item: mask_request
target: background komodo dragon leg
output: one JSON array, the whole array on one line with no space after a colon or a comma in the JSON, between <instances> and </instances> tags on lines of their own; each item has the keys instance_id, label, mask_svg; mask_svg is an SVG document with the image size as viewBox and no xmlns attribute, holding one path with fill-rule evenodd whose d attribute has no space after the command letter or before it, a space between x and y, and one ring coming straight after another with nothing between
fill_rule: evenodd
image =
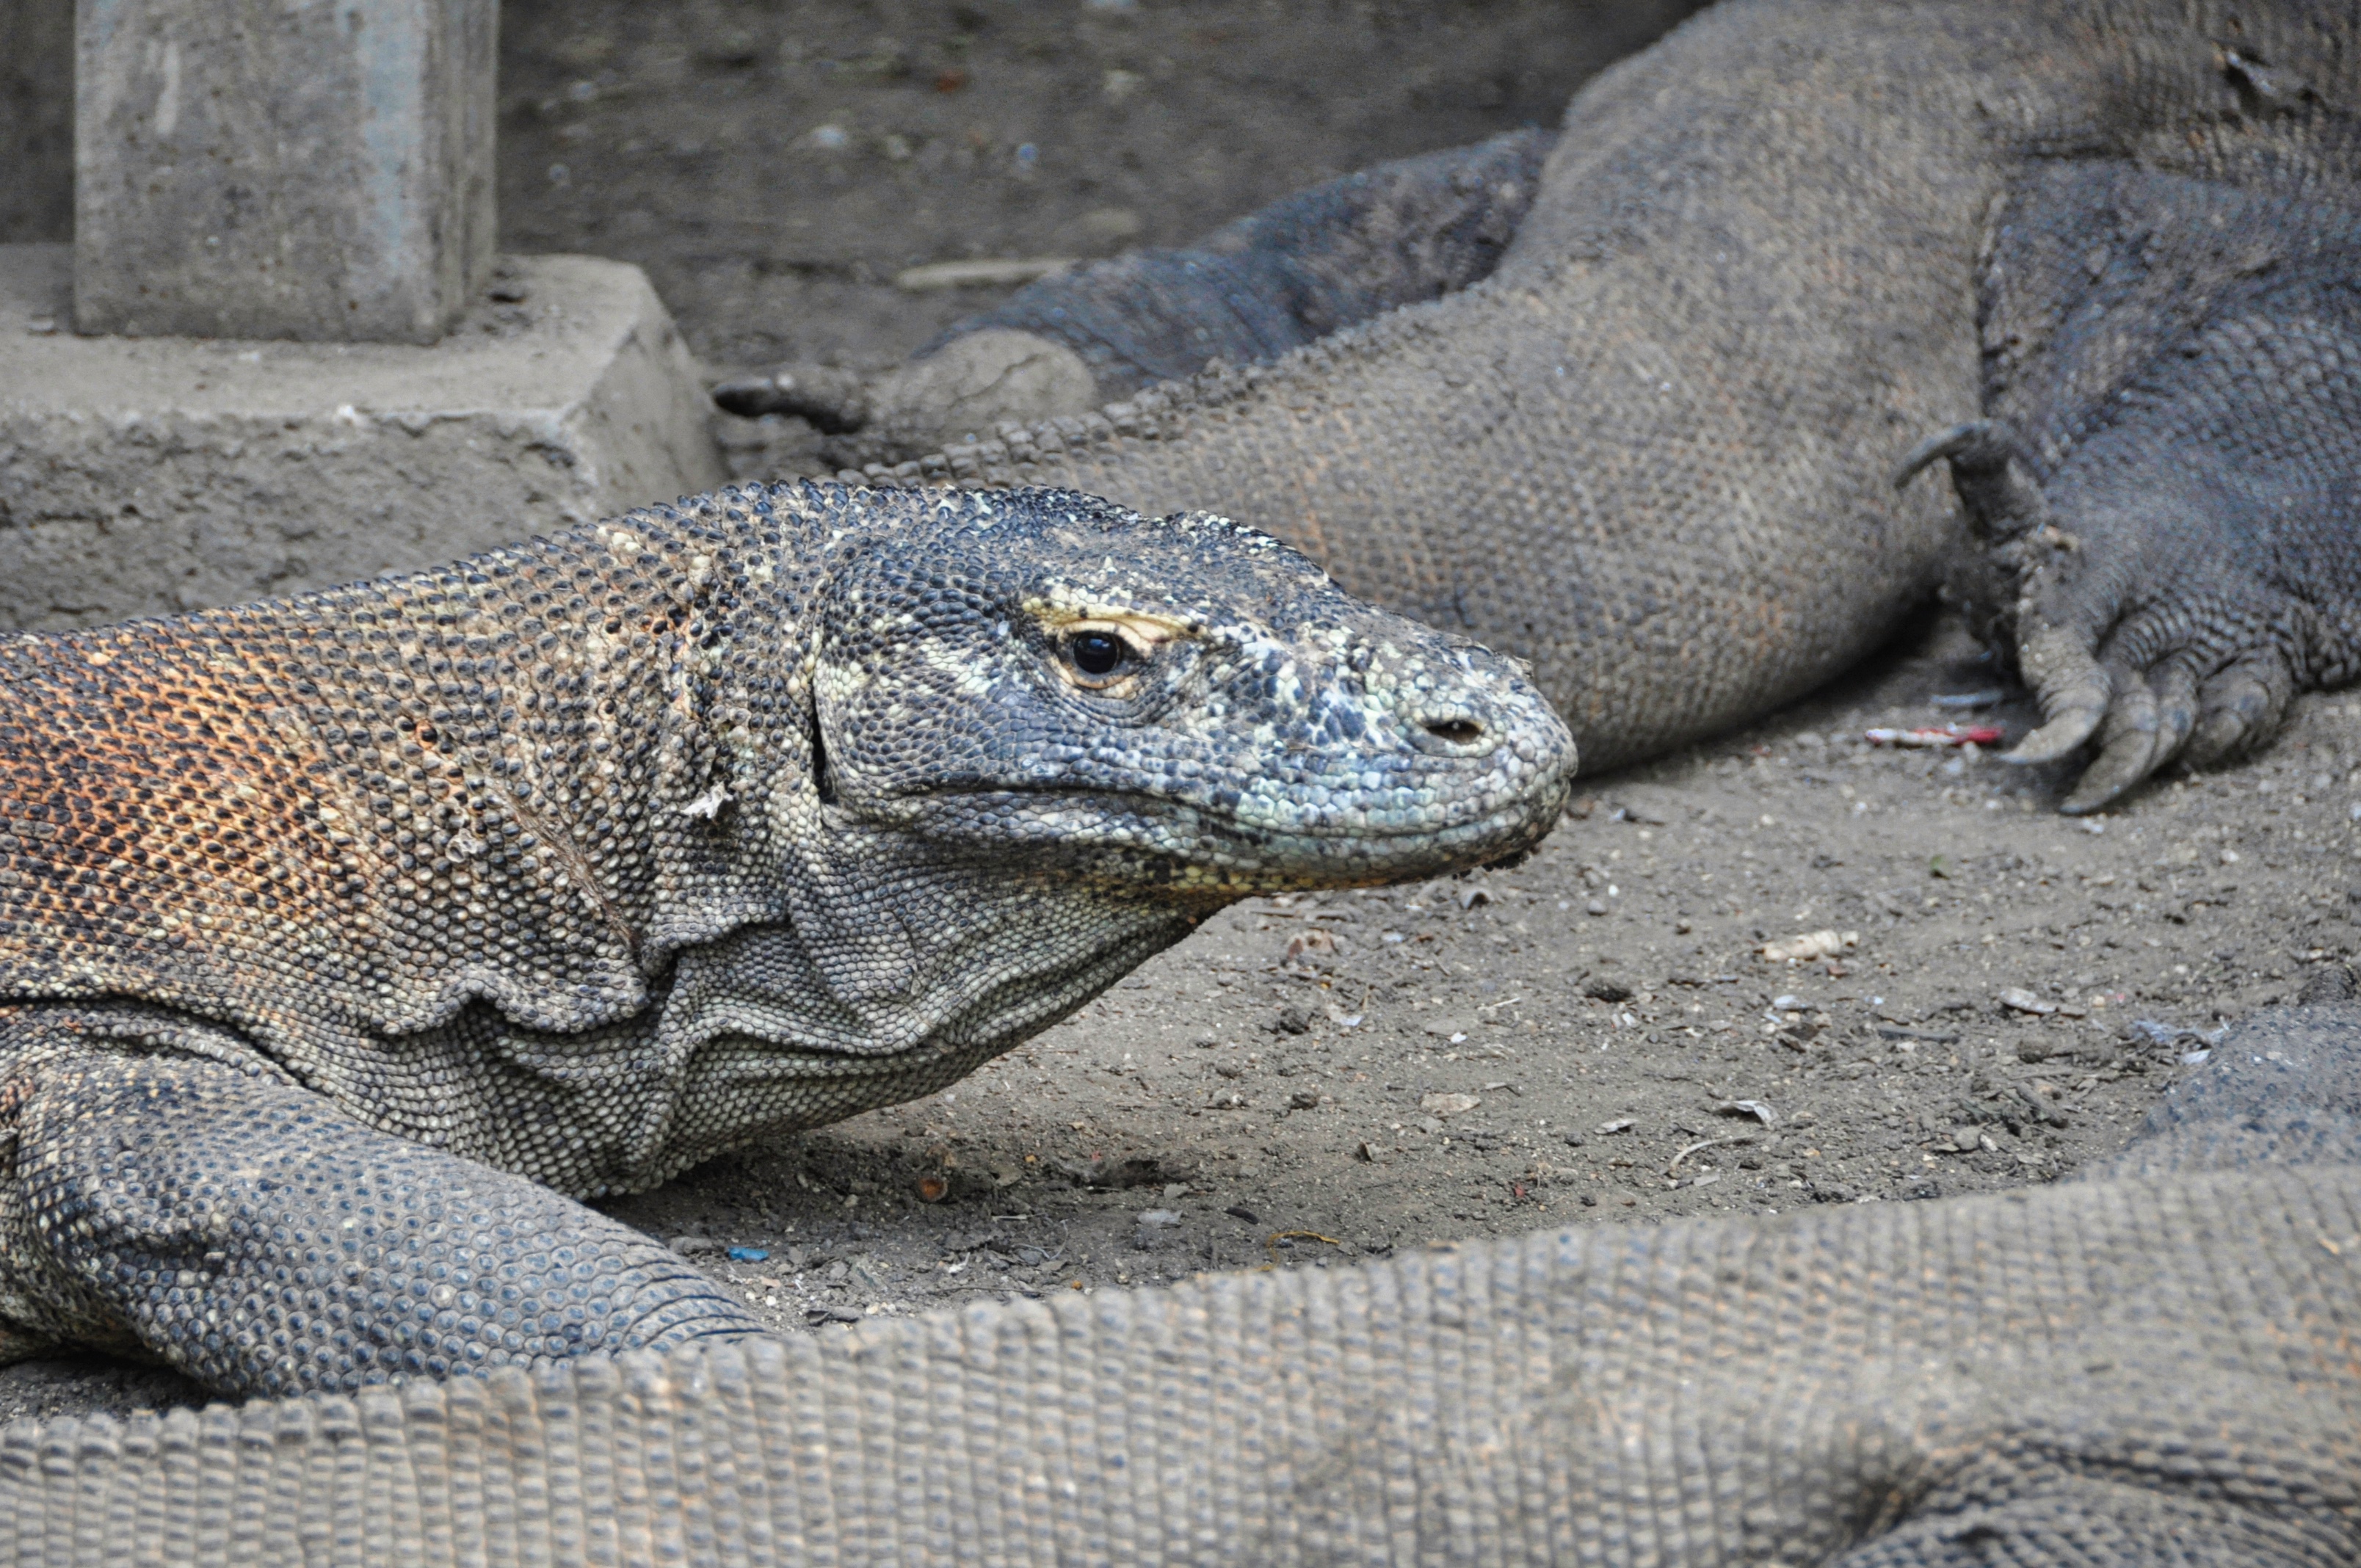
<instances>
[{"instance_id":1,"label":"background komodo dragon leg","mask_svg":"<svg viewBox=\"0 0 2361 1568\"><path fill-rule=\"evenodd\" d=\"M1159 381L1184 379L1218 359L1238 366L1265 361L1389 310L1459 291L1494 271L1532 201L1554 133L1528 128L1481 143L1383 164L1284 199L1182 249L1137 251L1025 288L996 308L958 323L904 367L872 380L824 367L792 364L715 387L716 402L738 414L791 411L843 436L829 447L839 463L899 462L991 431L999 422L1083 414Z\"/></svg>"},{"instance_id":2,"label":"background komodo dragon leg","mask_svg":"<svg viewBox=\"0 0 2361 1568\"><path fill-rule=\"evenodd\" d=\"M357 1387L400 1376L446 1376L574 1355L764 1332L761 1323L694 1266L658 1242L529 1179L366 1127L263 1065L240 1042L159 1009L27 1007L0 1011L0 1098L15 1168L0 1191L0 1307L18 1354L79 1343L158 1357L216 1389L280 1394ZM53 1332L49 1344L21 1343L41 1325Z\"/></svg>"},{"instance_id":3,"label":"background komodo dragon leg","mask_svg":"<svg viewBox=\"0 0 2361 1568\"><path fill-rule=\"evenodd\" d=\"M902 479L1055 477L1139 505L1213 505L1304 546L1356 592L1531 659L1596 772L1754 717L1866 653L1944 574L1972 565L1934 486L1883 497L1882 477L1918 438L1982 411L2032 431L2034 475L2072 510L2082 554L2033 570L2043 536L2002 551L1997 565L2017 645L2050 722L2017 760L2057 761L2096 735L2099 755L2069 809L2095 809L2175 756L2202 765L2267 740L2297 688L2349 678L2355 665L2348 444L2274 436L2350 429L2350 357L2283 313L2265 343L2248 318L2308 305L2258 295L2300 267L2332 291L2331 267L2301 246L2336 225L2278 210L2354 206L2355 14L2332 6L1770 3L1719 5L1577 94L1504 256L1430 304L1390 299L1384 247L1359 249L1377 313L1257 371L1132 395L1137 366L1168 376L1184 355L1127 355L1131 334L1164 345L1218 340L1233 365L1264 356L1233 329L1231 296L1186 285L1146 300L1138 285L1180 277L1194 250L1142 254L1037 285L877 384L881 444L932 426L985 436L897 468ZM993 428L988 383L1016 362L1095 370L1107 416ZM1222 232L1316 255L1326 231L1283 222L1285 203ZM1391 219L1454 234L1467 215L1441 178ZM2219 308L2220 340L2176 370L2192 322ZM2177 412L2130 417L2142 366ZM842 389L810 411L857 423L862 400ZM1423 159L1436 176L1498 146Z\"/></svg>"},{"instance_id":4,"label":"background komodo dragon leg","mask_svg":"<svg viewBox=\"0 0 2361 1568\"><path fill-rule=\"evenodd\" d=\"M1961 574L1962 596L1983 609L2040 696L2047 723L2017 749L2021 761L2052 762L2094 738L2100 750L2064 809L2095 811L2175 760L2202 768L2254 748L2276 734L2297 689L2342 684L2361 674L2361 205L2348 183L2356 133L2341 126L2249 133L2229 147L2199 148L2200 177L2112 162L2040 170L2011 193L1983 289L1987 419L1938 435L1903 467L1943 455L1988 551L1985 571ZM2273 153L2317 176L2307 191L2237 188L2248 162Z\"/></svg>"}]
</instances>

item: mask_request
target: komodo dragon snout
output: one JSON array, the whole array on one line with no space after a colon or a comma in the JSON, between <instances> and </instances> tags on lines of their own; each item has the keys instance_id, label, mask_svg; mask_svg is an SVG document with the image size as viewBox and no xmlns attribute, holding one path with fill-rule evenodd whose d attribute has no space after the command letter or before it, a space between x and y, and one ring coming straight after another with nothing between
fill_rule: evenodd
<instances>
[{"instance_id":1,"label":"komodo dragon snout","mask_svg":"<svg viewBox=\"0 0 2361 1568\"><path fill-rule=\"evenodd\" d=\"M1576 754L1565 726L1510 661L1348 598L1312 562L1260 532L1202 512L1153 520L1072 493L1033 492L1013 508L983 504L915 557L899 536L867 541L834 570L817 616L815 693L824 787L837 813L994 856L1085 867L1115 879L1228 898L1282 887L1398 880L1522 855L1549 829L1567 793Z\"/></svg>"}]
</instances>

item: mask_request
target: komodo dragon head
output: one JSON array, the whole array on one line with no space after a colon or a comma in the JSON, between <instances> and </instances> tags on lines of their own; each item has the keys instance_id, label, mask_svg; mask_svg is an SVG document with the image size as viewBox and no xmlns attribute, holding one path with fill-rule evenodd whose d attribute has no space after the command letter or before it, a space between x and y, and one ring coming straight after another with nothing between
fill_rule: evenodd
<instances>
[{"instance_id":1,"label":"komodo dragon head","mask_svg":"<svg viewBox=\"0 0 2361 1568\"><path fill-rule=\"evenodd\" d=\"M1201 512L1154 520L1073 492L851 491L818 486L765 492L775 515L802 517L812 547L790 551L808 678L807 737L784 766L737 769L737 797L767 799L768 839L792 858L785 920L754 924L684 952L664 1024L677 1059L740 1036L736 1071L771 1080L770 1111L733 1105L722 1120L811 1123L929 1091L1065 1014L1226 904L1258 892L1384 883L1500 863L1531 850L1560 816L1576 759L1569 732L1512 661L1352 599L1306 558L1259 532Z\"/></svg>"},{"instance_id":2,"label":"komodo dragon head","mask_svg":"<svg viewBox=\"0 0 2361 1568\"><path fill-rule=\"evenodd\" d=\"M1056 865L1181 898L1403 881L1522 856L1548 831L1564 804L1575 760L1568 730L1510 659L1349 598L1304 556L1259 532L1203 512L1153 520L1070 491L1035 490L1013 497L968 498L938 512L923 548L884 528L839 545L812 638L820 793L839 826L856 821L1010 864Z\"/></svg>"}]
</instances>

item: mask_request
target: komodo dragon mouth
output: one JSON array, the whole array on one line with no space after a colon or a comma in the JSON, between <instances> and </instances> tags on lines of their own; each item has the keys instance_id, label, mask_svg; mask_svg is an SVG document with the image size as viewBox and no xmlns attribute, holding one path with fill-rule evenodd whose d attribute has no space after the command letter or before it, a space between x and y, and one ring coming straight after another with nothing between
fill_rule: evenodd
<instances>
[{"instance_id":1,"label":"komodo dragon mouth","mask_svg":"<svg viewBox=\"0 0 2361 1568\"><path fill-rule=\"evenodd\" d=\"M1422 875L1421 868L1511 863L1528 854L1548 830L1510 790L1511 803L1487 813L1451 805L1464 815L1440 824L1417 806L1353 806L1281 823L1250 823L1223 813L1147 794L1047 787L951 791L913 803L895 820L911 832L949 840L1019 841L1039 846L1049 856L1146 866L1163 861L1182 879L1335 885L1340 877L1386 883Z\"/></svg>"}]
</instances>

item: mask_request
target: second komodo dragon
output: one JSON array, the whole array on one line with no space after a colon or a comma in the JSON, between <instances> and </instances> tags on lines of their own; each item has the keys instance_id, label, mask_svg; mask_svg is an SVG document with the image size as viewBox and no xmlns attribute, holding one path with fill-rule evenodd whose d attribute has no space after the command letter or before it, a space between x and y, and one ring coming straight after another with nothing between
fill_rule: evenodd
<instances>
[{"instance_id":1,"label":"second komodo dragon","mask_svg":"<svg viewBox=\"0 0 2361 1568\"><path fill-rule=\"evenodd\" d=\"M798 370L720 389L726 405L809 413L878 479L1065 484L1149 510L1206 506L1288 538L1357 594L1531 660L1594 772L1745 720L1827 678L1883 640L1947 572L2038 692L2047 722L2015 753L2035 762L2097 749L2067 808L2097 809L2167 762L2228 759L2275 733L2294 691L2361 674L2361 561L2352 515L2361 479L2361 12L2339 0L1729 0L1584 89L1554 139L1535 132L1376 170L1290 199L1183 251L1131 256L1033 286L874 385ZM1894 491L1896 468L1949 456L1973 534L1933 482ZM886 449L954 441L935 456Z\"/></svg>"},{"instance_id":2,"label":"second komodo dragon","mask_svg":"<svg viewBox=\"0 0 2361 1568\"><path fill-rule=\"evenodd\" d=\"M0 1354L75 1344L147 1353L225 1392L324 1390L760 1332L757 1321L665 1247L566 1197L645 1188L733 1144L928 1093L1064 1015L1226 903L1257 892L1424 877L1521 855L1558 817L1575 760L1565 728L1509 662L1349 599L1291 549L1204 514L1154 521L1068 492L983 497L801 486L725 491L412 576L177 620L0 640Z\"/></svg>"}]
</instances>

